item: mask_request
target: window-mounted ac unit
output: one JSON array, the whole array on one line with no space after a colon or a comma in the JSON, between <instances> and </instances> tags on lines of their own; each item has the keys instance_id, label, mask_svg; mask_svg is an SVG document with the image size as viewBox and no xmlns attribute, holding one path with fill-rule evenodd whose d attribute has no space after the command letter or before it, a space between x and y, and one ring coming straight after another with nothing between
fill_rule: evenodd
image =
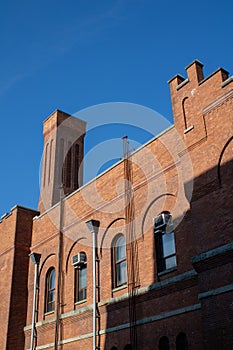
<instances>
[{"instance_id":1,"label":"window-mounted ac unit","mask_svg":"<svg viewBox=\"0 0 233 350\"><path fill-rule=\"evenodd\" d=\"M172 223L171 224L171 219L172 217L170 213L161 213L161 214L157 216L154 220L154 228L155 232L160 231L161 231L161 229L166 227L168 225L169 227Z\"/></svg>"},{"instance_id":2,"label":"window-mounted ac unit","mask_svg":"<svg viewBox=\"0 0 233 350\"><path fill-rule=\"evenodd\" d=\"M75 268L76 267L86 264L86 254L81 252L82 253L79 253L76 255L72 257L72 264Z\"/></svg>"}]
</instances>

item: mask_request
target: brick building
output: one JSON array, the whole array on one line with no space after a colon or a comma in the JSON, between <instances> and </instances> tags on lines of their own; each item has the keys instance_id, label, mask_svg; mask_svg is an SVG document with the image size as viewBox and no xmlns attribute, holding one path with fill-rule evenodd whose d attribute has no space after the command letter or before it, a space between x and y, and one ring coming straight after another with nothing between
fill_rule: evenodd
<instances>
[{"instance_id":1,"label":"brick building","mask_svg":"<svg viewBox=\"0 0 233 350\"><path fill-rule=\"evenodd\" d=\"M1 282L0 295L1 310L0 319L0 349L93 349L93 344L101 350L154 349L187 349L233 349L233 213L233 113L232 109L233 80L224 69L220 68L208 77L204 77L201 63L196 60L186 67L187 78L177 75L169 81L174 119L174 125L166 130L129 156L122 160L86 185L82 186L82 168L85 122L56 110L44 123L44 156L40 197L38 212L18 206L14 207L10 213L3 216L0 225L1 246L0 251ZM29 251L39 254L39 262L35 265L28 257ZM96 231L91 231L85 223L95 219ZM96 289L93 284L93 273L96 269ZM96 337L92 338L94 325L96 329ZM98 238L94 249L93 237ZM131 181L131 186L124 179Z\"/></svg>"}]
</instances>

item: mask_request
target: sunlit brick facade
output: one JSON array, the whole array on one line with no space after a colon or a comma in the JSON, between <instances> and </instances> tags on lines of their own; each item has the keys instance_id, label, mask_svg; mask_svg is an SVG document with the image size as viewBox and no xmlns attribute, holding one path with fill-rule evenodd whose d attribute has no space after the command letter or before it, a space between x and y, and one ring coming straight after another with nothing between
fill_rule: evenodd
<instances>
[{"instance_id":1,"label":"sunlit brick facade","mask_svg":"<svg viewBox=\"0 0 233 350\"><path fill-rule=\"evenodd\" d=\"M0 295L1 299L1 349L30 349L31 341L35 266L28 256L29 251L41 254L38 270L34 335L33 341L35 349L93 349L93 249L92 236L85 223L92 218L99 222L97 237L97 286L96 349L108 350L141 349L146 350L161 349L182 350L233 349L233 210L233 80L224 69L218 69L208 77L204 77L201 63L196 60L186 67L187 78L178 75L169 80L174 120L174 125L157 136L131 155L129 161L132 172L132 194L133 208L130 218L134 219L130 224L126 211L125 167L127 159L122 160L86 185L82 186L82 171L78 182L76 168L82 164L85 123L57 110L44 123L45 146L39 212L20 207L14 208L10 214L3 217L0 225L1 249L0 253L1 281ZM130 243L128 235L130 230L134 232L135 244ZM82 261L75 266L73 259L82 257ZM58 189L61 182L64 190ZM20 262L15 260L20 254Z\"/></svg>"}]
</instances>

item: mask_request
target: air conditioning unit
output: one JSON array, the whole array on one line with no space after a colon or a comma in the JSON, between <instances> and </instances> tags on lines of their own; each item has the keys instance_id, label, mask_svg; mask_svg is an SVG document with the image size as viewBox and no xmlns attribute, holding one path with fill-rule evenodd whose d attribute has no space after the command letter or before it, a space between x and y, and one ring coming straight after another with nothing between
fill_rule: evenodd
<instances>
[{"instance_id":1,"label":"air conditioning unit","mask_svg":"<svg viewBox=\"0 0 233 350\"><path fill-rule=\"evenodd\" d=\"M75 268L76 267L86 264L86 254L83 252L81 252L76 255L72 257L72 264Z\"/></svg>"},{"instance_id":2,"label":"air conditioning unit","mask_svg":"<svg viewBox=\"0 0 233 350\"><path fill-rule=\"evenodd\" d=\"M170 213L161 213L161 214L157 216L154 220L154 228L155 232L160 231L161 231L161 229L166 227L168 224L168 226L172 225L172 217Z\"/></svg>"}]
</instances>

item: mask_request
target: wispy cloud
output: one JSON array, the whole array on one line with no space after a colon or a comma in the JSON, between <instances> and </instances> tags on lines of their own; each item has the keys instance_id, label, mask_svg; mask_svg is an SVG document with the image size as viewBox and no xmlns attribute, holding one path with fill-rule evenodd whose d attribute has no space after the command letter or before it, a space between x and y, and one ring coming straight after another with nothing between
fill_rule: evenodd
<instances>
[{"instance_id":1,"label":"wispy cloud","mask_svg":"<svg viewBox=\"0 0 233 350\"><path fill-rule=\"evenodd\" d=\"M126 16L124 12L127 1L118 0L113 5L113 6L104 11L100 10L98 14L90 14L83 18L77 16L77 20L61 26L57 27L55 31L56 35L51 35L43 39L30 42L27 47L27 52L19 53L19 55L24 55L21 66L18 67L22 72L13 74L0 86L0 96L4 94L12 88L15 84L28 77L34 75L37 71L42 69L46 66L53 63L59 56L67 54L76 46L84 42L90 42L94 39L107 32L110 27L119 25L120 22L125 20Z\"/></svg>"},{"instance_id":2,"label":"wispy cloud","mask_svg":"<svg viewBox=\"0 0 233 350\"><path fill-rule=\"evenodd\" d=\"M19 73L20 74L16 74L16 75L11 77L7 80L3 82L2 83L0 86L0 95L4 94L6 92L10 89L18 82L24 78L24 75Z\"/></svg>"}]
</instances>

